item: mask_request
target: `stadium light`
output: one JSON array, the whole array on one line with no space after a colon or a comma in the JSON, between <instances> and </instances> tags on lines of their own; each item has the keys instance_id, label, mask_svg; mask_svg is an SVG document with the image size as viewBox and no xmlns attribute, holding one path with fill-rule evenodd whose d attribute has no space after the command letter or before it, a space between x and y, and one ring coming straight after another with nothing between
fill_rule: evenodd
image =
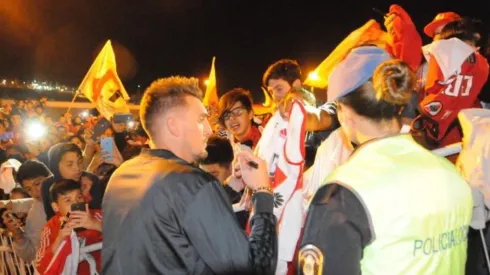
<instances>
[{"instance_id":1,"label":"stadium light","mask_svg":"<svg viewBox=\"0 0 490 275\"><path fill-rule=\"evenodd\" d=\"M26 133L29 139L33 140L37 140L43 137L46 133L46 127L42 124L39 122L33 122L27 126L27 130Z\"/></svg>"},{"instance_id":2,"label":"stadium light","mask_svg":"<svg viewBox=\"0 0 490 275\"><path fill-rule=\"evenodd\" d=\"M310 80L317 81L321 79L318 73L319 72L313 71L308 74L308 79Z\"/></svg>"}]
</instances>

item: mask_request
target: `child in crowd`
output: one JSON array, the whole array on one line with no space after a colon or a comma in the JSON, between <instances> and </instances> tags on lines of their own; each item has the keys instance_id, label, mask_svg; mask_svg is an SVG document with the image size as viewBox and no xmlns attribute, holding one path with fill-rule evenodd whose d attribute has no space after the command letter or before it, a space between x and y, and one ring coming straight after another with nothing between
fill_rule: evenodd
<instances>
[{"instance_id":1,"label":"child in crowd","mask_svg":"<svg viewBox=\"0 0 490 275\"><path fill-rule=\"evenodd\" d=\"M72 240L75 232L78 239L85 246L101 242L102 240L102 218L100 210L89 210L81 190L81 185L77 181L64 179L56 183L50 188L50 192L52 203L52 207L56 214L46 224L43 229L41 236L41 245L37 252L36 259L36 270L41 274L61 274L64 269L68 268L65 264L69 261L70 254L79 252L77 251L72 251L73 244ZM80 262L78 266L77 274L94 274L94 271L100 272L101 268L101 255L100 250L85 255L81 255L80 259L85 259ZM81 204L85 204L83 210L74 207Z\"/></svg>"}]
</instances>

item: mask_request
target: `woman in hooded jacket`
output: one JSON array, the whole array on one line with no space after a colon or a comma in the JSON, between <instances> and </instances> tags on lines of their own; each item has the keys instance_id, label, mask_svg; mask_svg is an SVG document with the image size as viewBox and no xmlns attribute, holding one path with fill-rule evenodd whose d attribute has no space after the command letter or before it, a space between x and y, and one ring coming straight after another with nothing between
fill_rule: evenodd
<instances>
[{"instance_id":1,"label":"woman in hooded jacket","mask_svg":"<svg viewBox=\"0 0 490 275\"><path fill-rule=\"evenodd\" d=\"M49 167L53 175L45 179L42 183L41 192L44 206L47 218L48 219L55 215L55 214L51 206L51 202L49 194L50 187L56 182L65 179L73 180L81 183L82 187L82 192L89 204L89 209L100 209L105 188L100 182L98 178L93 174L83 171L82 166L82 151L76 144L66 142L68 143L60 143L53 146L48 150L49 163Z\"/></svg>"}]
</instances>

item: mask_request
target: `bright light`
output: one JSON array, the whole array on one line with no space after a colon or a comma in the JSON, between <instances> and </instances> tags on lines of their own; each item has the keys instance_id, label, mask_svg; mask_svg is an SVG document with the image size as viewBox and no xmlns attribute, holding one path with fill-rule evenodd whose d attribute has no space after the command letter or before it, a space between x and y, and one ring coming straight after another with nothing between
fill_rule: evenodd
<instances>
[{"instance_id":1,"label":"bright light","mask_svg":"<svg viewBox=\"0 0 490 275\"><path fill-rule=\"evenodd\" d=\"M45 126L38 122L34 122L28 125L26 133L29 139L34 140L40 139L42 137L46 134L46 130Z\"/></svg>"},{"instance_id":2,"label":"bright light","mask_svg":"<svg viewBox=\"0 0 490 275\"><path fill-rule=\"evenodd\" d=\"M127 127L131 129L132 128L135 126L135 122L133 121L128 121L127 123Z\"/></svg>"},{"instance_id":3,"label":"bright light","mask_svg":"<svg viewBox=\"0 0 490 275\"><path fill-rule=\"evenodd\" d=\"M14 83L14 81L11 81L12 86Z\"/></svg>"},{"instance_id":4,"label":"bright light","mask_svg":"<svg viewBox=\"0 0 490 275\"><path fill-rule=\"evenodd\" d=\"M308 78L309 79L315 81L317 81L321 79L318 73L319 72L313 71L309 73Z\"/></svg>"},{"instance_id":5,"label":"bright light","mask_svg":"<svg viewBox=\"0 0 490 275\"><path fill-rule=\"evenodd\" d=\"M6 80L4 80L6 79L2 80L2 84L5 85L6 84Z\"/></svg>"},{"instance_id":6,"label":"bright light","mask_svg":"<svg viewBox=\"0 0 490 275\"><path fill-rule=\"evenodd\" d=\"M83 118L87 118L89 116L89 112L86 110L82 112L81 112L80 116Z\"/></svg>"},{"instance_id":7,"label":"bright light","mask_svg":"<svg viewBox=\"0 0 490 275\"><path fill-rule=\"evenodd\" d=\"M209 79L207 79L204 81L204 85L207 86L208 86L210 82Z\"/></svg>"}]
</instances>

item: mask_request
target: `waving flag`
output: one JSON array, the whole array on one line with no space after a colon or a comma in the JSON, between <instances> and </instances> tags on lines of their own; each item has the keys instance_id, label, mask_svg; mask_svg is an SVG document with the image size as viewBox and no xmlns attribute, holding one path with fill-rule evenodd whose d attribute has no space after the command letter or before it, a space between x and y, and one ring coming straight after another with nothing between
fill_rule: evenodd
<instances>
[{"instance_id":1,"label":"waving flag","mask_svg":"<svg viewBox=\"0 0 490 275\"><path fill-rule=\"evenodd\" d=\"M78 91L82 93L95 105L97 109L105 118L110 120L115 113L129 113L129 108L127 104L129 97L122 83L117 74L115 55L110 40L108 40L90 68L79 87Z\"/></svg>"},{"instance_id":2,"label":"waving flag","mask_svg":"<svg viewBox=\"0 0 490 275\"><path fill-rule=\"evenodd\" d=\"M215 57L213 57L212 62L210 73L208 78L207 83L206 91L204 96L203 103L206 107L212 107L210 106L217 108L219 99L218 97L217 86L215 67Z\"/></svg>"},{"instance_id":3,"label":"waving flag","mask_svg":"<svg viewBox=\"0 0 490 275\"><path fill-rule=\"evenodd\" d=\"M381 30L380 25L374 20L370 20L359 28L355 30L346 37L334 50L309 76L304 83L306 85L319 88L324 88L328 86L328 78L332 70L336 67L339 62L345 58L352 48L365 44L370 44L383 45L382 49L386 43L387 33Z\"/></svg>"}]
</instances>

